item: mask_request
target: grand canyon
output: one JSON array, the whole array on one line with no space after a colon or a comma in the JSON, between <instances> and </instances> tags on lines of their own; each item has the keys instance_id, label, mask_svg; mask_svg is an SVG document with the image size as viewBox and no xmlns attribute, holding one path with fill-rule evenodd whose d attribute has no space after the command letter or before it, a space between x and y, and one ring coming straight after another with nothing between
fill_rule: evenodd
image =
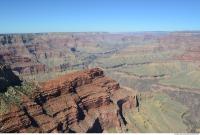
<instances>
[{"instance_id":1,"label":"grand canyon","mask_svg":"<svg viewBox=\"0 0 200 135\"><path fill-rule=\"evenodd\" d=\"M180 31L168 32L156 31L154 32L135 32L119 33L97 32L36 33L14 34L0 34L0 132L7 133L75 133L138 133L155 132L159 133L170 132L175 133L200 132L200 31Z\"/></svg>"}]
</instances>

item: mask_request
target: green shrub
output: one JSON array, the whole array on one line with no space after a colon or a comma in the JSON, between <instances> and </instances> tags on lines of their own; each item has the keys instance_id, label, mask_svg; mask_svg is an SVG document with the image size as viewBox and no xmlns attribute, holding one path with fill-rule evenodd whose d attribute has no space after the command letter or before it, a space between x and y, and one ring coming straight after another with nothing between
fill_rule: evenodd
<instances>
[{"instance_id":1,"label":"green shrub","mask_svg":"<svg viewBox=\"0 0 200 135\"><path fill-rule=\"evenodd\" d=\"M36 84L27 82L23 82L21 86L17 86L11 87L13 86L8 87L6 91L5 92L0 94L0 114L7 113L5 112L9 111L11 105L17 105L17 106L21 104L21 97L25 95L28 96L35 90L36 90Z\"/></svg>"}]
</instances>

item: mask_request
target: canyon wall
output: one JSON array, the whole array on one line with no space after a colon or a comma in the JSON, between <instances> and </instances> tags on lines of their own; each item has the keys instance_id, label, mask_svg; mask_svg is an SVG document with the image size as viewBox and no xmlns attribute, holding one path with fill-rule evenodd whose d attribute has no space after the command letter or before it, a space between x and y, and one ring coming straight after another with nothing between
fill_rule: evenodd
<instances>
[{"instance_id":1,"label":"canyon wall","mask_svg":"<svg viewBox=\"0 0 200 135\"><path fill-rule=\"evenodd\" d=\"M106 33L40 33L36 34L0 34L0 61L4 61L6 64L10 64L12 69L20 74L30 75L55 71L62 71L66 69L75 67L83 69L84 63L91 60L88 55L82 54L90 48L98 48L102 49L104 45L100 45L99 42L106 42L110 44L114 41L119 43L125 41L121 39L126 36L119 34L114 35ZM108 46L105 51L107 51ZM79 61L76 60L79 59Z\"/></svg>"},{"instance_id":2,"label":"canyon wall","mask_svg":"<svg viewBox=\"0 0 200 135\"><path fill-rule=\"evenodd\" d=\"M126 128L125 127L126 123L123 119L123 109L135 109L137 105L136 99L136 94L133 92L131 97L130 94L120 94L122 93L126 93L126 90L121 88L117 82L105 76L102 70L97 68L93 68L95 69L86 70L73 73L61 76L60 77L40 84L38 88L28 97L24 96L20 105L19 106L13 105L12 109L7 113L0 116L0 132L108 132L109 130L114 128L118 132L125 132Z\"/></svg>"}]
</instances>

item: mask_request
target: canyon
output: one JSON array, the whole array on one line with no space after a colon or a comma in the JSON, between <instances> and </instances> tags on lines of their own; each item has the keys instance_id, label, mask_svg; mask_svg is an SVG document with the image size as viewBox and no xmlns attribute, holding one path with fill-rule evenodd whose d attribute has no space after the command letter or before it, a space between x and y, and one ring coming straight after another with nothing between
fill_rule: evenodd
<instances>
[{"instance_id":1,"label":"canyon","mask_svg":"<svg viewBox=\"0 0 200 135\"><path fill-rule=\"evenodd\" d=\"M144 32L122 33L93 32L71 33L40 33L18 34L0 34L0 95L1 99L0 118L0 132L97 132L145 132L174 132L178 133L183 132L200 132L200 118L198 113L200 106L200 58L199 54L200 50L200 32L196 31L183 31L181 32Z\"/></svg>"}]
</instances>

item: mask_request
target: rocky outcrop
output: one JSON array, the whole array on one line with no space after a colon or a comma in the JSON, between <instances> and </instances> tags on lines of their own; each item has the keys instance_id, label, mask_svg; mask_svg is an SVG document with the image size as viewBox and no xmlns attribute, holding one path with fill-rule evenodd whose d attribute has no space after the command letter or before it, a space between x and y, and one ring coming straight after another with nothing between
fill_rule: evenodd
<instances>
[{"instance_id":1,"label":"rocky outcrop","mask_svg":"<svg viewBox=\"0 0 200 135\"><path fill-rule=\"evenodd\" d=\"M65 75L55 79L40 84L38 90L28 97L23 97L22 102L19 107L13 107L17 108L1 116L0 117L0 132L106 132L110 129L114 129L119 132L123 132L125 124L120 113L124 107L124 109L131 109L135 108L135 102L134 98L126 97L122 97L120 98L119 94L116 99L115 95L123 90L126 91L125 89L121 89L118 83L111 79L104 76L103 70L96 68L89 70L81 71ZM120 100L126 100L122 108L115 103Z\"/></svg>"},{"instance_id":2,"label":"rocky outcrop","mask_svg":"<svg viewBox=\"0 0 200 135\"><path fill-rule=\"evenodd\" d=\"M0 93L6 90L6 88L10 86L19 85L21 84L21 80L14 74L9 66L3 63L0 63Z\"/></svg>"},{"instance_id":3,"label":"rocky outcrop","mask_svg":"<svg viewBox=\"0 0 200 135\"><path fill-rule=\"evenodd\" d=\"M25 113L25 112L21 110L15 106L13 106L11 111L9 113L2 116L1 116L0 120L1 128L0 126L1 133L4 132L18 132L25 131L23 130L27 127L30 127L31 123L31 121Z\"/></svg>"}]
</instances>

